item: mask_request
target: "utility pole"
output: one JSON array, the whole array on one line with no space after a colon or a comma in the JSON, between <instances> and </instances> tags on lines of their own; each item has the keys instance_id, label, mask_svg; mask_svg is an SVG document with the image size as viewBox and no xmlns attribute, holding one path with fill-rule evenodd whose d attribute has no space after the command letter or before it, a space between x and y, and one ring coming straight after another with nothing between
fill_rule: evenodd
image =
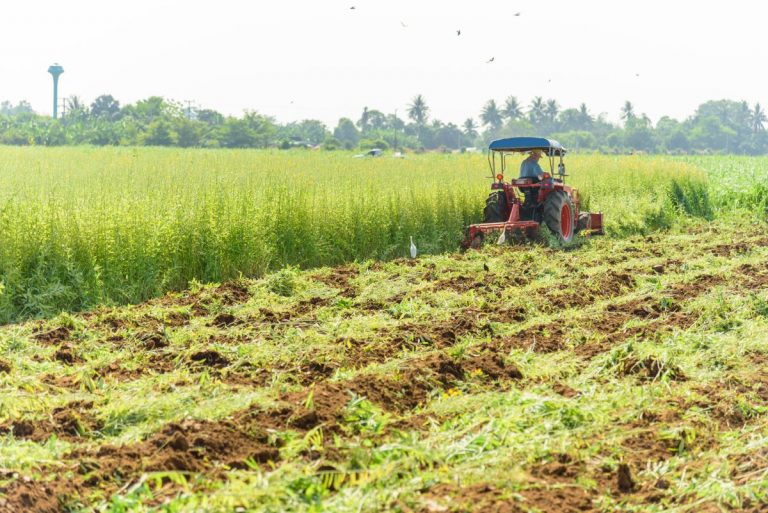
<instances>
[{"instance_id":1,"label":"utility pole","mask_svg":"<svg viewBox=\"0 0 768 513\"><path fill-rule=\"evenodd\" d=\"M64 71L63 67L56 63L52 64L54 65L49 66L48 71L53 77L53 118L56 119L58 111L58 83L59 77Z\"/></svg>"},{"instance_id":2,"label":"utility pole","mask_svg":"<svg viewBox=\"0 0 768 513\"><path fill-rule=\"evenodd\" d=\"M187 105L187 110L186 108L187 114L188 121L192 119L192 104L195 103L191 100L185 100L185 102Z\"/></svg>"}]
</instances>

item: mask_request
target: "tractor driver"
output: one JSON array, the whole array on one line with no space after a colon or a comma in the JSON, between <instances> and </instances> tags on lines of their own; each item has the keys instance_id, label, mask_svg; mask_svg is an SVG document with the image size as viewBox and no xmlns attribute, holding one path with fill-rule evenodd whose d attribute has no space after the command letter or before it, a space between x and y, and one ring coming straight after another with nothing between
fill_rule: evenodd
<instances>
[{"instance_id":1,"label":"tractor driver","mask_svg":"<svg viewBox=\"0 0 768 513\"><path fill-rule=\"evenodd\" d=\"M539 183L543 178L543 170L538 163L542 156L541 150L536 149L529 151L529 156L521 163L520 178L531 178L533 183ZM525 204L530 205L535 205L538 194L538 188L528 187L523 187L522 190L525 196Z\"/></svg>"},{"instance_id":2,"label":"tractor driver","mask_svg":"<svg viewBox=\"0 0 768 513\"><path fill-rule=\"evenodd\" d=\"M537 183L543 179L543 171L541 167L538 163L542 156L541 150L535 149L529 152L529 156L521 163L520 178L529 178L533 179L534 183Z\"/></svg>"}]
</instances>

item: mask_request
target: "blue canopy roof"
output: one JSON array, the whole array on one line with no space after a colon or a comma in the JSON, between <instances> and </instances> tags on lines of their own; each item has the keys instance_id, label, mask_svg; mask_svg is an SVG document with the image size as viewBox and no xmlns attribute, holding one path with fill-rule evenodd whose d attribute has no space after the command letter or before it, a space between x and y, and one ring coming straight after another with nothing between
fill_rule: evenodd
<instances>
[{"instance_id":1,"label":"blue canopy roof","mask_svg":"<svg viewBox=\"0 0 768 513\"><path fill-rule=\"evenodd\" d=\"M524 152L538 149L551 156L565 155L566 151L559 142L543 138L529 137L514 137L493 141L489 146L489 150L494 151L505 151Z\"/></svg>"}]
</instances>

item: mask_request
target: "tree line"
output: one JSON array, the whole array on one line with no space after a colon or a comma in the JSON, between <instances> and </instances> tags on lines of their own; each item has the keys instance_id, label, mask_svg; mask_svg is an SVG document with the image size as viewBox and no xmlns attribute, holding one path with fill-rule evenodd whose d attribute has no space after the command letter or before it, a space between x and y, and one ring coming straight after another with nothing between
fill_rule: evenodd
<instances>
[{"instance_id":1,"label":"tree line","mask_svg":"<svg viewBox=\"0 0 768 513\"><path fill-rule=\"evenodd\" d=\"M746 102L727 100L708 101L700 105L690 117L680 121L665 115L654 124L645 114L639 113L629 100L621 107L621 123L610 122L604 114L594 115L585 103L573 108L562 109L556 100L536 97L526 106L513 95L498 103L493 99L487 101L476 117L469 117L460 125L432 118L425 98L419 94L410 101L404 118L365 107L357 120L341 118L333 130L317 119L280 124L272 117L248 110L241 116L226 116L212 109L185 107L182 103L155 96L122 107L112 95L101 95L89 105L76 96L66 99L59 119L36 114L27 102L0 102L0 145L129 145L223 148L320 147L329 150L339 149L454 150L471 147L483 147L496 138L531 135L555 138L571 149L612 153L640 152L657 153L715 153L768 154L767 116L759 103L751 106Z\"/></svg>"}]
</instances>

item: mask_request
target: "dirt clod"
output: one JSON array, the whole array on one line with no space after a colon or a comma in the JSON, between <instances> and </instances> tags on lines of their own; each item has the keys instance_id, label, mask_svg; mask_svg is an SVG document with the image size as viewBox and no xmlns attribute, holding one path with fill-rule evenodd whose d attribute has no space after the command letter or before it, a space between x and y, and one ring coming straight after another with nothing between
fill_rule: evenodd
<instances>
[{"instance_id":1,"label":"dirt clod","mask_svg":"<svg viewBox=\"0 0 768 513\"><path fill-rule=\"evenodd\" d=\"M622 463L618 465L617 474L617 483L619 491L623 493L627 493L632 492L635 488L635 483L632 477L630 467L626 463Z\"/></svg>"},{"instance_id":2,"label":"dirt clod","mask_svg":"<svg viewBox=\"0 0 768 513\"><path fill-rule=\"evenodd\" d=\"M69 338L70 334L70 329L64 326L59 326L59 327L52 329L48 331L38 333L33 337L38 341L49 344L54 344L62 342Z\"/></svg>"},{"instance_id":3,"label":"dirt clod","mask_svg":"<svg viewBox=\"0 0 768 513\"><path fill-rule=\"evenodd\" d=\"M139 335L139 339L142 343L143 347L148 350L155 350L165 348L169 346L169 343L167 338L163 333L159 332L155 332L151 333L146 333Z\"/></svg>"},{"instance_id":4,"label":"dirt clod","mask_svg":"<svg viewBox=\"0 0 768 513\"><path fill-rule=\"evenodd\" d=\"M190 446L187 438L183 435L181 431L177 431L172 434L167 444L172 448L178 451L185 451L189 450Z\"/></svg>"},{"instance_id":5,"label":"dirt clod","mask_svg":"<svg viewBox=\"0 0 768 513\"><path fill-rule=\"evenodd\" d=\"M21 420L12 424L11 431L15 437L24 438L30 437L35 431L35 425L30 421L25 420Z\"/></svg>"},{"instance_id":6,"label":"dirt clod","mask_svg":"<svg viewBox=\"0 0 768 513\"><path fill-rule=\"evenodd\" d=\"M229 313L220 313L212 320L212 325L222 328L228 327L233 325L237 323L237 318L233 315Z\"/></svg>"},{"instance_id":7,"label":"dirt clod","mask_svg":"<svg viewBox=\"0 0 768 513\"><path fill-rule=\"evenodd\" d=\"M63 346L57 350L54 354L54 359L65 364L70 365L75 364L76 358L71 347Z\"/></svg>"},{"instance_id":8,"label":"dirt clod","mask_svg":"<svg viewBox=\"0 0 768 513\"><path fill-rule=\"evenodd\" d=\"M218 352L214 350L204 350L192 354L190 357L191 361L200 363L210 367L226 367L230 362Z\"/></svg>"}]
</instances>

